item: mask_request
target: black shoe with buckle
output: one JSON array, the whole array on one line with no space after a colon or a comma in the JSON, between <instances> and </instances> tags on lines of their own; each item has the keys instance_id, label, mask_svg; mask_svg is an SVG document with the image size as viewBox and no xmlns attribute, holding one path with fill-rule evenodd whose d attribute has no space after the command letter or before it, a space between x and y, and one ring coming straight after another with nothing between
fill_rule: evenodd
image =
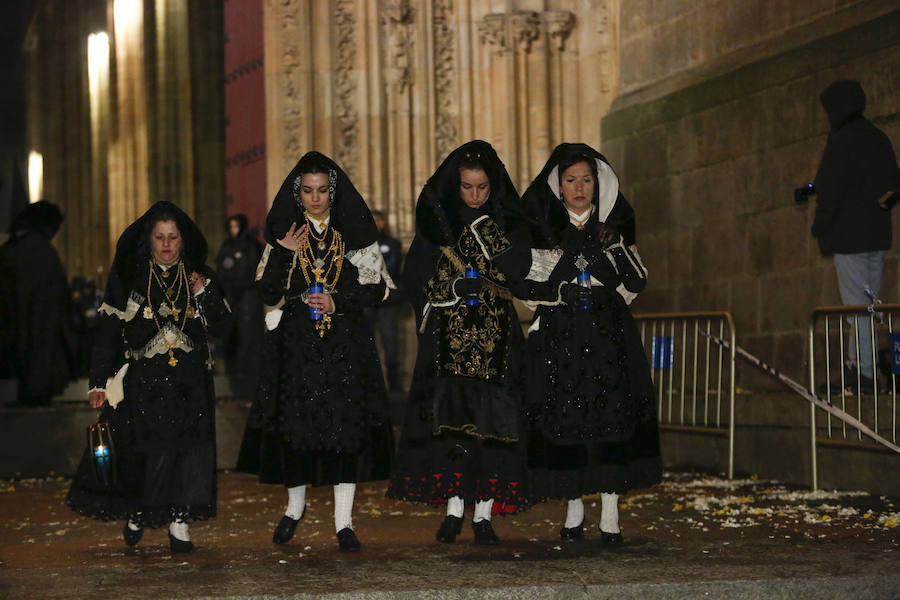
<instances>
[{"instance_id":1,"label":"black shoe with buckle","mask_svg":"<svg viewBox=\"0 0 900 600\"><path fill-rule=\"evenodd\" d=\"M286 515L283 516L277 525L274 531L272 540L274 544L281 545L285 544L293 538L297 524L298 524L305 514L305 505L303 511L298 519L294 519Z\"/></svg>"},{"instance_id":2,"label":"black shoe with buckle","mask_svg":"<svg viewBox=\"0 0 900 600\"><path fill-rule=\"evenodd\" d=\"M448 514L442 523L436 535L437 541L444 543L454 543L457 536L461 533L463 520L461 517L456 517Z\"/></svg>"},{"instance_id":3,"label":"black shoe with buckle","mask_svg":"<svg viewBox=\"0 0 900 600\"><path fill-rule=\"evenodd\" d=\"M486 519L478 522L473 522L472 526L475 538L475 543L479 545L496 545L500 543L500 540L494 531L490 520Z\"/></svg>"},{"instance_id":4,"label":"black shoe with buckle","mask_svg":"<svg viewBox=\"0 0 900 600\"><path fill-rule=\"evenodd\" d=\"M359 552L361 545L353 530L348 527L346 527L337 532L337 536L340 551L345 552Z\"/></svg>"},{"instance_id":5,"label":"black shoe with buckle","mask_svg":"<svg viewBox=\"0 0 900 600\"><path fill-rule=\"evenodd\" d=\"M190 541L180 540L170 533L168 534L170 545L171 554L189 553L193 551L194 547L193 543Z\"/></svg>"},{"instance_id":6,"label":"black shoe with buckle","mask_svg":"<svg viewBox=\"0 0 900 600\"><path fill-rule=\"evenodd\" d=\"M624 542L623 537L620 533L611 533L605 532L601 530L601 541L602 545L609 547L618 547L622 546Z\"/></svg>"},{"instance_id":7,"label":"black shoe with buckle","mask_svg":"<svg viewBox=\"0 0 900 600\"><path fill-rule=\"evenodd\" d=\"M563 541L567 541L571 542L583 540L583 528L584 522L582 519L582 523L575 527L570 528L564 527L560 529L560 537Z\"/></svg>"},{"instance_id":8,"label":"black shoe with buckle","mask_svg":"<svg viewBox=\"0 0 900 600\"><path fill-rule=\"evenodd\" d=\"M123 538L125 542L129 546L135 546L141 540L144 530L142 526L138 529L134 530L130 528L127 520L123 529Z\"/></svg>"}]
</instances>

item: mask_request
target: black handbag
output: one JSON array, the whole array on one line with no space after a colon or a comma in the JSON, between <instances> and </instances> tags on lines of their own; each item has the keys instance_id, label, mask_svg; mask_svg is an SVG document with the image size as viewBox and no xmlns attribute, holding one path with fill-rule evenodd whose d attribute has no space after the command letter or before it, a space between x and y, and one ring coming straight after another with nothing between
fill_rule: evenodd
<instances>
[{"instance_id":1,"label":"black handbag","mask_svg":"<svg viewBox=\"0 0 900 600\"><path fill-rule=\"evenodd\" d=\"M92 461L93 467L92 472L97 486L105 488L113 487L116 483L116 463L117 455L113 439L111 424L106 421L90 425L87 429L87 452Z\"/></svg>"}]
</instances>

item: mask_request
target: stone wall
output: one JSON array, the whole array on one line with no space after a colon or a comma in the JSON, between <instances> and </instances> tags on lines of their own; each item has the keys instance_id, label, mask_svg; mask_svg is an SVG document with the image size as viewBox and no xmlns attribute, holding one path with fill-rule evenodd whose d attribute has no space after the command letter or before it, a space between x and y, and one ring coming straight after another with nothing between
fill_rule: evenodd
<instances>
[{"instance_id":1,"label":"stone wall","mask_svg":"<svg viewBox=\"0 0 900 600\"><path fill-rule=\"evenodd\" d=\"M733 312L740 344L793 376L804 380L806 329L811 307L840 303L831 260L823 259L810 232L814 206L794 207L791 190L813 178L828 134L827 118L818 101L819 91L838 78L858 78L868 94L867 116L900 147L900 13L893 2L865 2L773 3L753 2L653 3L684 8L675 15L655 14L659 22L638 22L650 18L639 2L623 3L621 65L623 92L602 122L602 149L619 173L623 190L637 211L639 247L649 269L650 285L633 306L639 312L723 309ZM886 301L898 301L897 251L889 252L881 296ZM761 386L766 384L742 368L744 385ZM774 4L791 10L773 12L764 8ZM687 39L675 42L681 31Z\"/></svg>"},{"instance_id":2,"label":"stone wall","mask_svg":"<svg viewBox=\"0 0 900 600\"><path fill-rule=\"evenodd\" d=\"M348 172L371 207L386 211L394 232L409 240L414 232L414 203L421 187L443 157L462 142L479 137L494 144L517 185L523 190L557 142L574 139L599 144L599 121L615 94L615 2L611 0L384 0L267 0L265 4L265 64L267 119L268 192L269 202L300 155L314 148L334 157Z\"/></svg>"}]
</instances>

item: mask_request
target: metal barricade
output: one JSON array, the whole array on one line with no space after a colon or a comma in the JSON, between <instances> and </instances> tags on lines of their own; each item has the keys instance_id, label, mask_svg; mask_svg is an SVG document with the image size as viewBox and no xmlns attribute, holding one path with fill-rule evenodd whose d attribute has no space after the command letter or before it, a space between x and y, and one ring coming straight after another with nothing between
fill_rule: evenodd
<instances>
[{"instance_id":1,"label":"metal barricade","mask_svg":"<svg viewBox=\"0 0 900 600\"><path fill-rule=\"evenodd\" d=\"M890 341L890 366L882 364L879 369L879 339L894 336L893 323L900 314L900 304L878 304L873 306L866 305L819 307L813 310L809 324L809 389L893 443L897 443L897 383L893 372L898 366L896 357L900 355L900 339ZM825 412L825 424L820 429L817 420L817 407L810 405L811 479L812 489L818 489L817 444L819 439L837 446L850 445L859 448L880 447L852 427ZM862 369L845 369L846 363L861 364L862 353L868 353L873 365L871 390L864 383ZM852 339L854 349L852 353L848 347Z\"/></svg>"},{"instance_id":2,"label":"metal barricade","mask_svg":"<svg viewBox=\"0 0 900 600\"><path fill-rule=\"evenodd\" d=\"M735 364L736 340L734 324L731 314L725 311L655 313L635 315L649 360L657 395L660 428L685 432L726 436L728 440L728 477L733 478L734 460L734 436ZM726 349L709 339L711 335L730 343Z\"/></svg>"}]
</instances>

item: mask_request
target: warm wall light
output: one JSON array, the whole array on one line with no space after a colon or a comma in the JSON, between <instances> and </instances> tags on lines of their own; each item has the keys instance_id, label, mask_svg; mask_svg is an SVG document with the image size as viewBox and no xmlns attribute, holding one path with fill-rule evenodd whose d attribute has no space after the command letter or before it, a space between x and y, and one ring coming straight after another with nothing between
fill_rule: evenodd
<instances>
[{"instance_id":1,"label":"warm wall light","mask_svg":"<svg viewBox=\"0 0 900 600\"><path fill-rule=\"evenodd\" d=\"M41 199L43 192L43 158L41 153L34 151L30 151L28 159L28 172L29 202L34 203Z\"/></svg>"},{"instance_id":2,"label":"warm wall light","mask_svg":"<svg viewBox=\"0 0 900 600\"><path fill-rule=\"evenodd\" d=\"M116 32L120 32L124 30L140 20L142 9L142 0L114 0L114 10L113 8Z\"/></svg>"},{"instance_id":3,"label":"warm wall light","mask_svg":"<svg viewBox=\"0 0 900 600\"><path fill-rule=\"evenodd\" d=\"M109 40L106 32L99 32L88 35L88 69L90 92L92 96L99 95L108 81L109 61Z\"/></svg>"}]
</instances>

